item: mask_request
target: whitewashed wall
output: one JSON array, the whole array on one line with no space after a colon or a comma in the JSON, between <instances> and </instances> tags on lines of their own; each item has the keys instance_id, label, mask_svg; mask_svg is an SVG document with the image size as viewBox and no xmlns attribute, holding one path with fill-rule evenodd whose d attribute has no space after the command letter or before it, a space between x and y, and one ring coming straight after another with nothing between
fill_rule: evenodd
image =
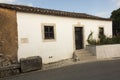
<instances>
[{"instance_id":1,"label":"whitewashed wall","mask_svg":"<svg viewBox=\"0 0 120 80\"><path fill-rule=\"evenodd\" d=\"M91 45L87 46L86 48L89 52L97 57L97 59L111 58L120 57L120 44L109 44L105 45L93 45L95 46Z\"/></svg>"},{"instance_id":2,"label":"whitewashed wall","mask_svg":"<svg viewBox=\"0 0 120 80\"><path fill-rule=\"evenodd\" d=\"M116 57L120 57L120 44L115 44L111 45L106 45L96 46L96 54L98 59L105 58L111 58Z\"/></svg>"},{"instance_id":3,"label":"whitewashed wall","mask_svg":"<svg viewBox=\"0 0 120 80\"><path fill-rule=\"evenodd\" d=\"M87 43L86 41L88 37L88 36L90 33L90 31L92 31L94 32L94 36L96 39L98 35L98 31L99 27L104 27L105 34L109 36L113 35L112 34L112 22L110 21L92 20L74 18L62 17L55 16L43 15L29 13L25 13L17 12L17 16L18 30L18 40L19 44L18 55L18 59L23 58L29 57L32 56L41 56L43 60L43 63L48 63L58 61L64 59L71 58L74 51L74 39L73 34L74 36L74 31L73 29L74 25L82 26L84 29L84 45L88 44ZM49 23L56 24L56 40L51 42L52 41L48 42L43 41L42 36L42 32L41 32L42 27L42 23ZM25 42L27 43L22 43L21 40L23 37L29 40ZM54 58L49 58L49 56L51 56Z\"/></svg>"}]
</instances>

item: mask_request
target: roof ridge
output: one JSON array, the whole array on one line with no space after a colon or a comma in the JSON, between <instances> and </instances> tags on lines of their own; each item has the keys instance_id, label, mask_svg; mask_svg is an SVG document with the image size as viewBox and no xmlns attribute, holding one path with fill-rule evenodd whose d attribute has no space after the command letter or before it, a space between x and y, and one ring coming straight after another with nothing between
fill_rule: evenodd
<instances>
[{"instance_id":1,"label":"roof ridge","mask_svg":"<svg viewBox=\"0 0 120 80\"><path fill-rule=\"evenodd\" d=\"M0 2L0 7L3 8L14 10L22 12L32 13L43 14L49 15L60 16L68 17L81 18L91 19L104 20L110 20L108 21L112 20L108 18L104 18L96 16L95 16L88 14L84 13L72 12L64 11L52 9L48 9L44 8L35 7L24 5L11 4L1 3Z\"/></svg>"}]
</instances>

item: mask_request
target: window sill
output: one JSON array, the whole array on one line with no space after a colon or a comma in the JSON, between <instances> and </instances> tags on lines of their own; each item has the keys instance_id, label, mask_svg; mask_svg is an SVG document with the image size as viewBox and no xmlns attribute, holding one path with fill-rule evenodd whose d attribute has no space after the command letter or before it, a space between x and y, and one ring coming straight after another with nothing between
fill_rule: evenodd
<instances>
[{"instance_id":1,"label":"window sill","mask_svg":"<svg viewBox=\"0 0 120 80\"><path fill-rule=\"evenodd\" d=\"M57 40L55 39L44 39L43 42L55 42Z\"/></svg>"}]
</instances>

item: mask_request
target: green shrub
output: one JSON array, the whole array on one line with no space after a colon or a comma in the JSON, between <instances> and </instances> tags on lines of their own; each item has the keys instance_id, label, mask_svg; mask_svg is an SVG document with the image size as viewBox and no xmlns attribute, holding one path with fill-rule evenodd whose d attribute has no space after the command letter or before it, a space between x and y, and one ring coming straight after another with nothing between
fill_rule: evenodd
<instances>
[{"instance_id":1,"label":"green shrub","mask_svg":"<svg viewBox=\"0 0 120 80\"><path fill-rule=\"evenodd\" d=\"M106 35L99 35L99 40L93 39L93 35L92 37L93 33L94 32L91 32L88 37L87 42L91 45L97 45L110 44L120 44L120 36L115 36L111 38L109 37L104 36Z\"/></svg>"},{"instance_id":2,"label":"green shrub","mask_svg":"<svg viewBox=\"0 0 120 80\"><path fill-rule=\"evenodd\" d=\"M93 35L92 37L93 33L94 32L91 32L88 37L87 42L92 45L97 45L98 43L96 39L93 39Z\"/></svg>"},{"instance_id":3,"label":"green shrub","mask_svg":"<svg viewBox=\"0 0 120 80\"><path fill-rule=\"evenodd\" d=\"M104 35L99 35L99 43L102 44L107 44L107 37Z\"/></svg>"},{"instance_id":4,"label":"green shrub","mask_svg":"<svg viewBox=\"0 0 120 80\"><path fill-rule=\"evenodd\" d=\"M115 43L119 43L120 45L120 36L115 36L117 37L113 37L113 42Z\"/></svg>"}]
</instances>

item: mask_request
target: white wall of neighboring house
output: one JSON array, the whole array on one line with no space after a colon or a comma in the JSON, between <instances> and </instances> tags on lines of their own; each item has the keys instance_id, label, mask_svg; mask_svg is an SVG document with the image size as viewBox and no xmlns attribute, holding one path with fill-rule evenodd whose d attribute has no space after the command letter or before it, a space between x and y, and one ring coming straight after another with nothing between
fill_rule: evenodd
<instances>
[{"instance_id":1,"label":"white wall of neighboring house","mask_svg":"<svg viewBox=\"0 0 120 80\"><path fill-rule=\"evenodd\" d=\"M72 18L66 17L53 16L47 15L38 14L28 13L17 12L17 16L18 32L18 40L19 44L18 53L18 59L23 58L29 57L32 56L41 56L43 60L43 63L48 63L58 61L64 59L71 58L73 53L75 49L74 48L75 44L74 43L74 27L76 26L83 27L84 31L83 30L84 38L84 46L87 45L87 41L86 41L91 31L95 34L93 34L94 38L96 38L98 37L99 27L104 27L104 29L105 35L110 36L112 35L112 21L97 20L87 19ZM42 38L42 25L43 23L54 24L56 25L56 31L55 29L56 35L56 40L54 41L44 41ZM48 58L51 56L52 56L52 58ZM24 44L24 40L25 38L25 42Z\"/></svg>"}]
</instances>

